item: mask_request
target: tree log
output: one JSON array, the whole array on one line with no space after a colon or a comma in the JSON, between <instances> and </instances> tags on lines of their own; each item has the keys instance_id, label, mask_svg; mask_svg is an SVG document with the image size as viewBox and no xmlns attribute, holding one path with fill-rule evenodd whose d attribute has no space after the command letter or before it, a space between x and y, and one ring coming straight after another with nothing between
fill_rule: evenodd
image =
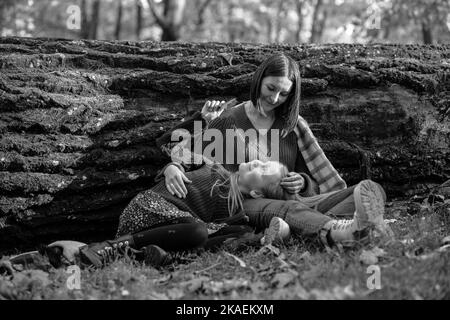
<instances>
[{"instance_id":1,"label":"tree log","mask_svg":"<svg viewBox=\"0 0 450 320\"><path fill-rule=\"evenodd\" d=\"M276 51L288 53L299 62L302 75L302 98L301 115L305 117L329 158L350 186L367 177L379 182L386 188L390 198L424 192L450 178L449 157L450 131L448 118L450 111L450 45L269 45L206 43L174 43L16 38L0 38L0 250L62 238L82 240L101 239L114 236L119 214L133 196L152 186L156 171L169 161L155 145L155 139L179 122L189 111L200 109L206 99L248 99L252 73L267 56Z\"/></svg>"}]
</instances>

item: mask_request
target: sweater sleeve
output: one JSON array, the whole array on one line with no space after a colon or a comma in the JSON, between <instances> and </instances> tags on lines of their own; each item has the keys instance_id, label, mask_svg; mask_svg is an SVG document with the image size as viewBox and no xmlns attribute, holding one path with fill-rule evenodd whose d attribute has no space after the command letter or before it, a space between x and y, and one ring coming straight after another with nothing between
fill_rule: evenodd
<instances>
[{"instance_id":1,"label":"sweater sleeve","mask_svg":"<svg viewBox=\"0 0 450 320\"><path fill-rule=\"evenodd\" d=\"M298 194L304 197L316 195L320 193L318 184L312 177L303 157L300 151L298 149L297 152L297 156L295 166L295 172L299 173L304 179L305 181L305 187Z\"/></svg>"},{"instance_id":2,"label":"sweater sleeve","mask_svg":"<svg viewBox=\"0 0 450 320\"><path fill-rule=\"evenodd\" d=\"M211 136L214 137L214 133L220 134L223 140L222 151L223 155L226 149L226 129L233 128L234 123L230 117L223 115L215 119L208 124L202 117L200 112L196 112L194 115L182 123L174 127L157 140L157 145L164 153L170 157L173 163L178 163L183 167L185 171L192 171L198 169L206 163L212 163L219 159L209 157L210 155L204 153L206 147L214 141L210 141ZM171 141L172 135L175 131L181 129L186 130L190 134L186 137L181 141ZM195 131L195 121L202 121L202 130L199 132ZM215 129L219 132L206 132L209 129ZM209 137L205 137L205 133L207 133ZM207 138L206 142L204 138Z\"/></svg>"},{"instance_id":3,"label":"sweater sleeve","mask_svg":"<svg viewBox=\"0 0 450 320\"><path fill-rule=\"evenodd\" d=\"M300 196L304 197L308 197L312 196L317 195L320 193L318 183L307 174L303 172L298 173L304 178L305 183L305 187L299 193Z\"/></svg>"},{"instance_id":4,"label":"sweater sleeve","mask_svg":"<svg viewBox=\"0 0 450 320\"><path fill-rule=\"evenodd\" d=\"M192 135L194 135L195 123L197 121L202 121L202 131L206 127L207 123L203 118L199 110L192 115L184 121L176 125L170 129L160 137L156 139L156 143L157 147L161 149L166 155L170 156L174 145L179 142L172 142L172 134L177 130L183 129L188 131Z\"/></svg>"}]
</instances>

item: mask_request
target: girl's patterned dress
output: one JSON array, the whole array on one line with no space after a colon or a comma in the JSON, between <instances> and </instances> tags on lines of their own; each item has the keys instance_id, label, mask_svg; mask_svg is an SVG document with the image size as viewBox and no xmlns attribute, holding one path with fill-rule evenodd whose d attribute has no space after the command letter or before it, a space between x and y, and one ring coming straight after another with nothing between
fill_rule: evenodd
<instances>
[{"instance_id":1,"label":"girl's patterned dress","mask_svg":"<svg viewBox=\"0 0 450 320\"><path fill-rule=\"evenodd\" d=\"M219 165L204 165L199 169L184 174L193 182L185 185L188 191L186 198L182 199L170 194L166 188L164 180L159 181L155 186L148 190L142 192L132 199L121 215L119 221L119 225L116 237L141 231L152 228L159 224L171 221L178 218L187 217L195 218L200 222L207 223L207 227L213 230L224 226L218 222L229 217L227 200L224 196L224 192L214 188L212 196L210 192L217 180L224 181L223 167Z\"/></svg>"}]
</instances>

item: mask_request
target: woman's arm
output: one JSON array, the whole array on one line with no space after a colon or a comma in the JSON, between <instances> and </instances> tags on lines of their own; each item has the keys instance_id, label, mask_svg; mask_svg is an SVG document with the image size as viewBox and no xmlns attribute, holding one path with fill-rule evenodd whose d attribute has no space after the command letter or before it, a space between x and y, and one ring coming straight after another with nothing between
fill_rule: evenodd
<instances>
[{"instance_id":1,"label":"woman's arm","mask_svg":"<svg viewBox=\"0 0 450 320\"><path fill-rule=\"evenodd\" d=\"M157 140L157 144L165 153L171 157L172 162L167 165L158 172L156 177L156 181L160 181L164 177L167 190L173 195L176 195L181 198L185 198L187 194L187 189L184 183L190 183L190 180L185 176L185 172L195 170L201 167L206 163L212 163L214 159L210 159L204 155L204 151L207 145L211 143L210 141L204 141L203 138L207 129L218 129L222 137L224 132L222 129L226 127L228 122L227 118L218 118L224 109L218 110L223 107L223 103L212 103L206 102L201 113L196 113L184 122L176 126L167 133ZM182 136L182 142L172 141L173 136L176 139ZM200 123L194 123L202 121L200 130Z\"/></svg>"},{"instance_id":2,"label":"woman's arm","mask_svg":"<svg viewBox=\"0 0 450 320\"><path fill-rule=\"evenodd\" d=\"M200 168L204 163L203 156L195 153L198 152L202 153L207 144L203 142L202 138L205 131L213 122L215 126L220 126L220 122L215 121L223 112L227 108L236 103L236 98L226 103L223 101L207 101L204 105L201 111L198 111L184 121L172 128L155 141L160 150L174 161L180 163L186 171L190 171ZM202 150L195 150L199 143ZM182 139L180 142L180 136Z\"/></svg>"}]
</instances>

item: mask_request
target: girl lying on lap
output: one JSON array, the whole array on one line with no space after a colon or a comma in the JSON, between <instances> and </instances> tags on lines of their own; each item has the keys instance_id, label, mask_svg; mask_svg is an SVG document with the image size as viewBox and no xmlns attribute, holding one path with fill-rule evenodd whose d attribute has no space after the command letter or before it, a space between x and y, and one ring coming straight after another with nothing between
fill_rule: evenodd
<instances>
[{"instance_id":1,"label":"girl lying on lap","mask_svg":"<svg viewBox=\"0 0 450 320\"><path fill-rule=\"evenodd\" d=\"M48 246L46 250L57 250L61 257L53 257L52 265L60 265L62 259L73 264L78 255L82 264L101 267L114 257L128 250L151 265L160 266L170 262L170 255L165 251L174 252L200 248L211 249L219 247L228 239L237 238L254 230L249 224L233 225L222 223L239 215L244 216L241 211L244 198L254 198L291 199L298 206L298 210L286 210L284 217L283 210L278 210L282 216L273 218L261 241L267 244L278 239L285 240L292 234L299 236L314 236L327 246L331 246L337 243L349 244L360 240L361 235L371 228L384 228L383 218L385 195L380 185L368 180L361 181L354 189L353 194L356 209L352 220L336 220L308 208L308 201L319 202L321 200L304 198L288 193L281 187L280 182L288 173L287 167L277 162L254 160L250 162L240 164L237 172L231 174L218 164L206 165L197 170L185 173L187 193L184 198L179 198L168 191L163 179L150 189L140 193L130 202L121 215L116 239L87 245L71 241L57 241ZM158 178L173 170L184 170L177 163L171 163L164 168ZM208 223L214 223L216 231L210 230ZM253 219L258 219L254 214L250 217L250 225ZM337 193L332 193L321 197L332 197Z\"/></svg>"}]
</instances>

